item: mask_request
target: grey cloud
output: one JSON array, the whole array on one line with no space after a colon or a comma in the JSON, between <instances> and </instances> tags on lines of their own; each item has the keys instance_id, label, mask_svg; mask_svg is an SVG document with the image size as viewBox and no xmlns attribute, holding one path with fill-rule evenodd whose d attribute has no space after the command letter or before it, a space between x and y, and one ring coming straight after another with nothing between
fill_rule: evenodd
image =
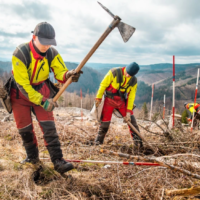
<instances>
[{"instance_id":1,"label":"grey cloud","mask_svg":"<svg viewBox=\"0 0 200 200\"><path fill-rule=\"evenodd\" d=\"M0 36L6 37L10 37L17 38L15 37L20 38L25 38L30 36L30 33L11 33L0 31Z\"/></svg>"},{"instance_id":2,"label":"grey cloud","mask_svg":"<svg viewBox=\"0 0 200 200\"><path fill-rule=\"evenodd\" d=\"M162 1L158 0L154 3L160 4L160 6L164 6L169 7L169 11L171 8L175 9L175 17L170 12L167 16L163 14L162 16L155 17L155 13L151 13L151 11L147 11L147 13L139 13L139 10L134 16L130 11L126 12L130 14L128 14L127 19L133 19L129 24L133 24L136 28L137 35L136 36L137 44L137 48L133 47L132 50L141 53L155 53L167 55L171 55L175 54L180 56L198 56L200 51L199 42L198 43L199 38L190 36L185 34L191 42L187 41L186 43L186 38L180 37L179 38L175 31L179 31L178 27L183 24L187 27L187 30L196 30L195 36L198 34L198 27L194 27L200 19L199 11L200 5L200 1L192 0L191 1L185 0L178 0L174 1L170 0L164 0ZM167 37L165 37L169 34L176 36L176 41ZM176 45L172 44L176 42Z\"/></svg>"},{"instance_id":3,"label":"grey cloud","mask_svg":"<svg viewBox=\"0 0 200 200\"><path fill-rule=\"evenodd\" d=\"M7 37L7 39L6 37L2 43L1 41L0 50L1 54L5 54L3 53L7 51L9 52L13 52L14 51L16 46L13 44L12 43L10 40L11 40L11 39Z\"/></svg>"},{"instance_id":4,"label":"grey cloud","mask_svg":"<svg viewBox=\"0 0 200 200\"><path fill-rule=\"evenodd\" d=\"M142 10L143 8L132 10L131 6L124 6L124 0L121 4L116 3L114 7L110 4L110 6L105 4L114 14L118 14L122 19L122 21L136 28L136 32L129 41L125 45L122 41L120 34L112 32L100 46L93 56L94 59L105 60L110 60L113 62L118 59L122 60L128 58L135 58L148 57L148 60L162 58L170 56L174 54L178 56L199 56L200 48L199 38L200 28L197 26L200 21L200 16L199 11L200 5L200 1L196 0L148 0L151 1L151 5L149 9ZM58 50L61 56L63 52L76 59L81 59L85 56L108 26L112 19L108 17L108 21L102 18L103 14L108 15L102 11L102 16L100 15L94 18L90 16L90 9L78 12L75 12L66 9L67 17L72 19L76 19L72 25L67 26L67 21L65 27L67 31L75 31L74 38L71 39L70 43L66 45L58 44ZM50 5L46 5L41 2L26 1L25 0L20 6L19 4L7 5L2 7L0 2L0 12L7 9L6 13L12 15L12 13L19 15L25 20L26 18L31 19L33 18L46 20L51 18L51 13L52 9ZM11 38L17 37L19 38L28 37L30 33L6 33L0 30L0 36ZM183 28L186 28L187 33L182 34L186 37L179 37ZM155 7L159 9L159 6L162 6L163 12L156 12ZM76 37L82 37L83 39L77 45ZM193 29L195 32L195 37L191 36ZM76 55L70 55L78 49ZM85 0L86 3L91 1L89 0ZM102 9L97 7L93 9ZM127 10L124 11L122 6ZM0 47L0 50L4 50L3 48ZM137 3L133 6L137 7ZM3 41L4 45L7 41Z\"/></svg>"},{"instance_id":5,"label":"grey cloud","mask_svg":"<svg viewBox=\"0 0 200 200\"><path fill-rule=\"evenodd\" d=\"M158 44L154 44L146 42L147 43L141 43L137 45L136 46L133 42L131 45L119 43L111 43L109 44L105 43L100 49L101 52L105 52L105 54L111 53L114 56L120 54L120 53L124 55L132 55L136 54L140 56L145 55L152 55L152 56L156 54L162 56L162 55L166 55L189 56L199 56L200 48L198 44L195 46L191 44L187 44L182 41L178 41L176 44L172 43L168 42L170 41L160 42L158 40Z\"/></svg>"},{"instance_id":6,"label":"grey cloud","mask_svg":"<svg viewBox=\"0 0 200 200\"><path fill-rule=\"evenodd\" d=\"M71 43L64 45L58 43L57 51L58 49L60 54L61 52L70 53L71 53L71 50L77 50L82 48L80 44L80 46L74 43Z\"/></svg>"},{"instance_id":7,"label":"grey cloud","mask_svg":"<svg viewBox=\"0 0 200 200\"><path fill-rule=\"evenodd\" d=\"M70 14L70 17L76 19L76 23L74 24L69 28L74 29L75 29L81 34L83 29L87 28L87 31L89 31L89 34L95 34L99 32L99 33L103 33L103 32L107 27L111 21L112 19L109 21L108 19L108 24L105 24L101 19L101 17L100 17L97 19L92 18L91 16L84 13L82 13L74 14L73 12L69 11L68 10L68 14Z\"/></svg>"},{"instance_id":8,"label":"grey cloud","mask_svg":"<svg viewBox=\"0 0 200 200\"><path fill-rule=\"evenodd\" d=\"M196 0L175 0L177 1L171 0L161 0L163 1L157 0L157 3L161 5L163 4L167 6L174 6L172 7L176 8L178 18L175 19L176 22L178 19L179 23L181 21L189 22L187 21L194 21L196 19L200 19L199 11L200 5L200 1Z\"/></svg>"},{"instance_id":9,"label":"grey cloud","mask_svg":"<svg viewBox=\"0 0 200 200\"><path fill-rule=\"evenodd\" d=\"M173 46L175 45L168 46L168 48L164 49L161 50L161 53L168 54L168 55L172 55L174 54L178 56L199 56L200 48L199 46L186 45L182 44L184 45L179 45Z\"/></svg>"},{"instance_id":10,"label":"grey cloud","mask_svg":"<svg viewBox=\"0 0 200 200\"><path fill-rule=\"evenodd\" d=\"M34 1L36 2L25 1L25 0L21 3L23 4L1 4L1 10L5 11L9 11L9 14L14 13L18 16L24 19L30 18L41 19L49 20L52 18L50 12L50 6L47 4L43 4L45 3Z\"/></svg>"},{"instance_id":11,"label":"grey cloud","mask_svg":"<svg viewBox=\"0 0 200 200\"><path fill-rule=\"evenodd\" d=\"M4 45L6 46L0 46L0 51L5 52L9 52L10 54L11 55L12 55L12 51L13 53L16 47L13 45L14 46L8 45ZM2 52L1 54L3 54Z\"/></svg>"},{"instance_id":12,"label":"grey cloud","mask_svg":"<svg viewBox=\"0 0 200 200\"><path fill-rule=\"evenodd\" d=\"M177 25L184 24L190 24L200 20L199 10L200 6L200 1L194 0L189 1L187 0L178 0L174 1L170 0L158 0L153 3L156 3L163 7L167 7L169 8L169 13L164 13L156 16L156 13L154 13L150 10L144 13L142 10L138 10L138 11L133 13L130 9L127 12L126 19L128 19L130 24L131 24L136 27L136 31L138 30L144 32L149 35L152 40L154 35L157 38L158 35L160 39L164 39L162 37L163 33L167 33L167 31L169 31L173 28L177 27ZM174 11L170 14L170 9Z\"/></svg>"}]
</instances>

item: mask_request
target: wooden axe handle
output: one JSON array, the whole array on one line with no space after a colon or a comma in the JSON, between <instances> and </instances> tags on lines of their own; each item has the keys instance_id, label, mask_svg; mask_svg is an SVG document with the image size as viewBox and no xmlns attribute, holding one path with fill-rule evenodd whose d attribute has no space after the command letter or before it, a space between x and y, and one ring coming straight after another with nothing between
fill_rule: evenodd
<instances>
[{"instance_id":1,"label":"wooden axe handle","mask_svg":"<svg viewBox=\"0 0 200 200\"><path fill-rule=\"evenodd\" d=\"M154 151L154 153L158 151L148 143L142 135L131 123L131 122L125 120L125 117L124 119L126 122L137 135L147 144L149 148L152 148L150 149Z\"/></svg>"},{"instance_id":2,"label":"wooden axe handle","mask_svg":"<svg viewBox=\"0 0 200 200\"><path fill-rule=\"evenodd\" d=\"M82 61L77 67L75 70L77 72L78 72L82 69L85 64L93 54L100 45L105 39L108 35L117 25L120 21L121 19L119 18L115 18L117 19L114 19L102 35L92 48L86 56ZM58 99L66 89L72 82L72 78L69 78L53 99L53 100L55 103Z\"/></svg>"}]
</instances>

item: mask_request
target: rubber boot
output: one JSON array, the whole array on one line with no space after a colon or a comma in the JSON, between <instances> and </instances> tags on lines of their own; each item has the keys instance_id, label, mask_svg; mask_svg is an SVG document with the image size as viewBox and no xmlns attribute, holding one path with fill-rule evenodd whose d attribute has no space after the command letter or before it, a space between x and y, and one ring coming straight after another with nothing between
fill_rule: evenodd
<instances>
[{"instance_id":1,"label":"rubber boot","mask_svg":"<svg viewBox=\"0 0 200 200\"><path fill-rule=\"evenodd\" d=\"M21 161L22 165L23 164L27 162L29 163L36 164L39 160L39 153L37 145L37 140L35 134L34 135L32 124L24 128L20 129L19 128L19 133L21 136L23 143L23 145L25 148L27 156L25 160Z\"/></svg>"},{"instance_id":2,"label":"rubber boot","mask_svg":"<svg viewBox=\"0 0 200 200\"><path fill-rule=\"evenodd\" d=\"M66 161L62 158L60 159L55 159L57 160L53 161L54 167L55 170L61 174L63 174L68 171L72 170L74 167L71 163Z\"/></svg>"},{"instance_id":3,"label":"rubber boot","mask_svg":"<svg viewBox=\"0 0 200 200\"><path fill-rule=\"evenodd\" d=\"M137 149L138 150L143 148L143 143L141 139L136 133L132 133L133 140L135 149Z\"/></svg>"},{"instance_id":4,"label":"rubber boot","mask_svg":"<svg viewBox=\"0 0 200 200\"><path fill-rule=\"evenodd\" d=\"M43 134L45 145L50 155L51 160L53 163L56 159L60 159L63 158L62 149L61 151L61 146L58 135L56 130L55 123L54 121L40 121L40 125L42 128L44 135Z\"/></svg>"},{"instance_id":5,"label":"rubber boot","mask_svg":"<svg viewBox=\"0 0 200 200\"><path fill-rule=\"evenodd\" d=\"M109 128L110 122L101 122L99 129L98 134L95 140L95 143L96 145L103 144L105 136Z\"/></svg>"},{"instance_id":6,"label":"rubber boot","mask_svg":"<svg viewBox=\"0 0 200 200\"><path fill-rule=\"evenodd\" d=\"M34 145L28 146L26 147L25 145L25 148L27 156L25 160L24 158L24 160L20 162L21 164L30 163L35 164L39 163L39 154L38 147L36 147L35 143Z\"/></svg>"},{"instance_id":7,"label":"rubber boot","mask_svg":"<svg viewBox=\"0 0 200 200\"><path fill-rule=\"evenodd\" d=\"M58 135L56 130L55 123L54 121L40 121L40 125L42 128L44 135L45 145L47 148L50 155L51 160L54 165L54 169L61 174L63 174L68 171L74 168L74 167L71 163L67 162L63 159L63 156L61 147Z\"/></svg>"}]
</instances>

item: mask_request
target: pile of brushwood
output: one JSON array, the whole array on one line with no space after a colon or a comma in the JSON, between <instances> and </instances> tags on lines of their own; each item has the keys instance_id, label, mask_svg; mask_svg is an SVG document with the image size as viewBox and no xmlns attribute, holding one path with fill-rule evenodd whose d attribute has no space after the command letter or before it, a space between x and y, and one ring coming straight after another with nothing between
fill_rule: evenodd
<instances>
[{"instance_id":1,"label":"pile of brushwood","mask_svg":"<svg viewBox=\"0 0 200 200\"><path fill-rule=\"evenodd\" d=\"M55 111L56 124L59 135L64 156L65 159L86 160L114 161L143 162L159 163L159 166L145 166L114 164L74 163L75 168L64 176L62 176L53 170L53 166L49 159L49 154L43 143L43 136L37 121L33 119L34 130L37 136L39 144L40 156L42 162L43 170L39 171L38 166L34 166L30 164L23 165L19 162L24 159L26 155L14 121L0 122L0 199L22 199L26 200L39 199L84 199L134 199L138 200L143 199L198 199L200 196L200 162L199 131L195 130L191 133L189 129L182 127L177 127L169 132L165 124L156 126L154 130L149 131L145 126L145 122L140 122L140 129L141 133L149 144L144 144L144 148L139 150L134 147L128 128L125 124L112 124L106 137L104 144L99 146L91 146L90 144L94 139L98 130L98 125L95 121L91 121L84 119L83 121L76 119L77 116L62 112L59 109ZM149 146L150 144L156 151L154 152Z\"/></svg>"}]
</instances>

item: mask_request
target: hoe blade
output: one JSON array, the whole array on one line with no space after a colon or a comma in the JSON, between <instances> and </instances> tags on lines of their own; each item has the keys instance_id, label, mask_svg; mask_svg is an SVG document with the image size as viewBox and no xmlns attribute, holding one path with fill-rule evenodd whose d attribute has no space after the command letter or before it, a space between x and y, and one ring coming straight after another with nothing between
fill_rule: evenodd
<instances>
[{"instance_id":1,"label":"hoe blade","mask_svg":"<svg viewBox=\"0 0 200 200\"><path fill-rule=\"evenodd\" d=\"M99 2L98 2L101 7L110 15L112 15L110 16L114 18L114 14L108 9Z\"/></svg>"},{"instance_id":2,"label":"hoe blade","mask_svg":"<svg viewBox=\"0 0 200 200\"><path fill-rule=\"evenodd\" d=\"M122 22L119 22L119 24L117 26L122 37L124 42L127 42L131 36L132 36L135 31L135 28L129 25Z\"/></svg>"}]
</instances>

